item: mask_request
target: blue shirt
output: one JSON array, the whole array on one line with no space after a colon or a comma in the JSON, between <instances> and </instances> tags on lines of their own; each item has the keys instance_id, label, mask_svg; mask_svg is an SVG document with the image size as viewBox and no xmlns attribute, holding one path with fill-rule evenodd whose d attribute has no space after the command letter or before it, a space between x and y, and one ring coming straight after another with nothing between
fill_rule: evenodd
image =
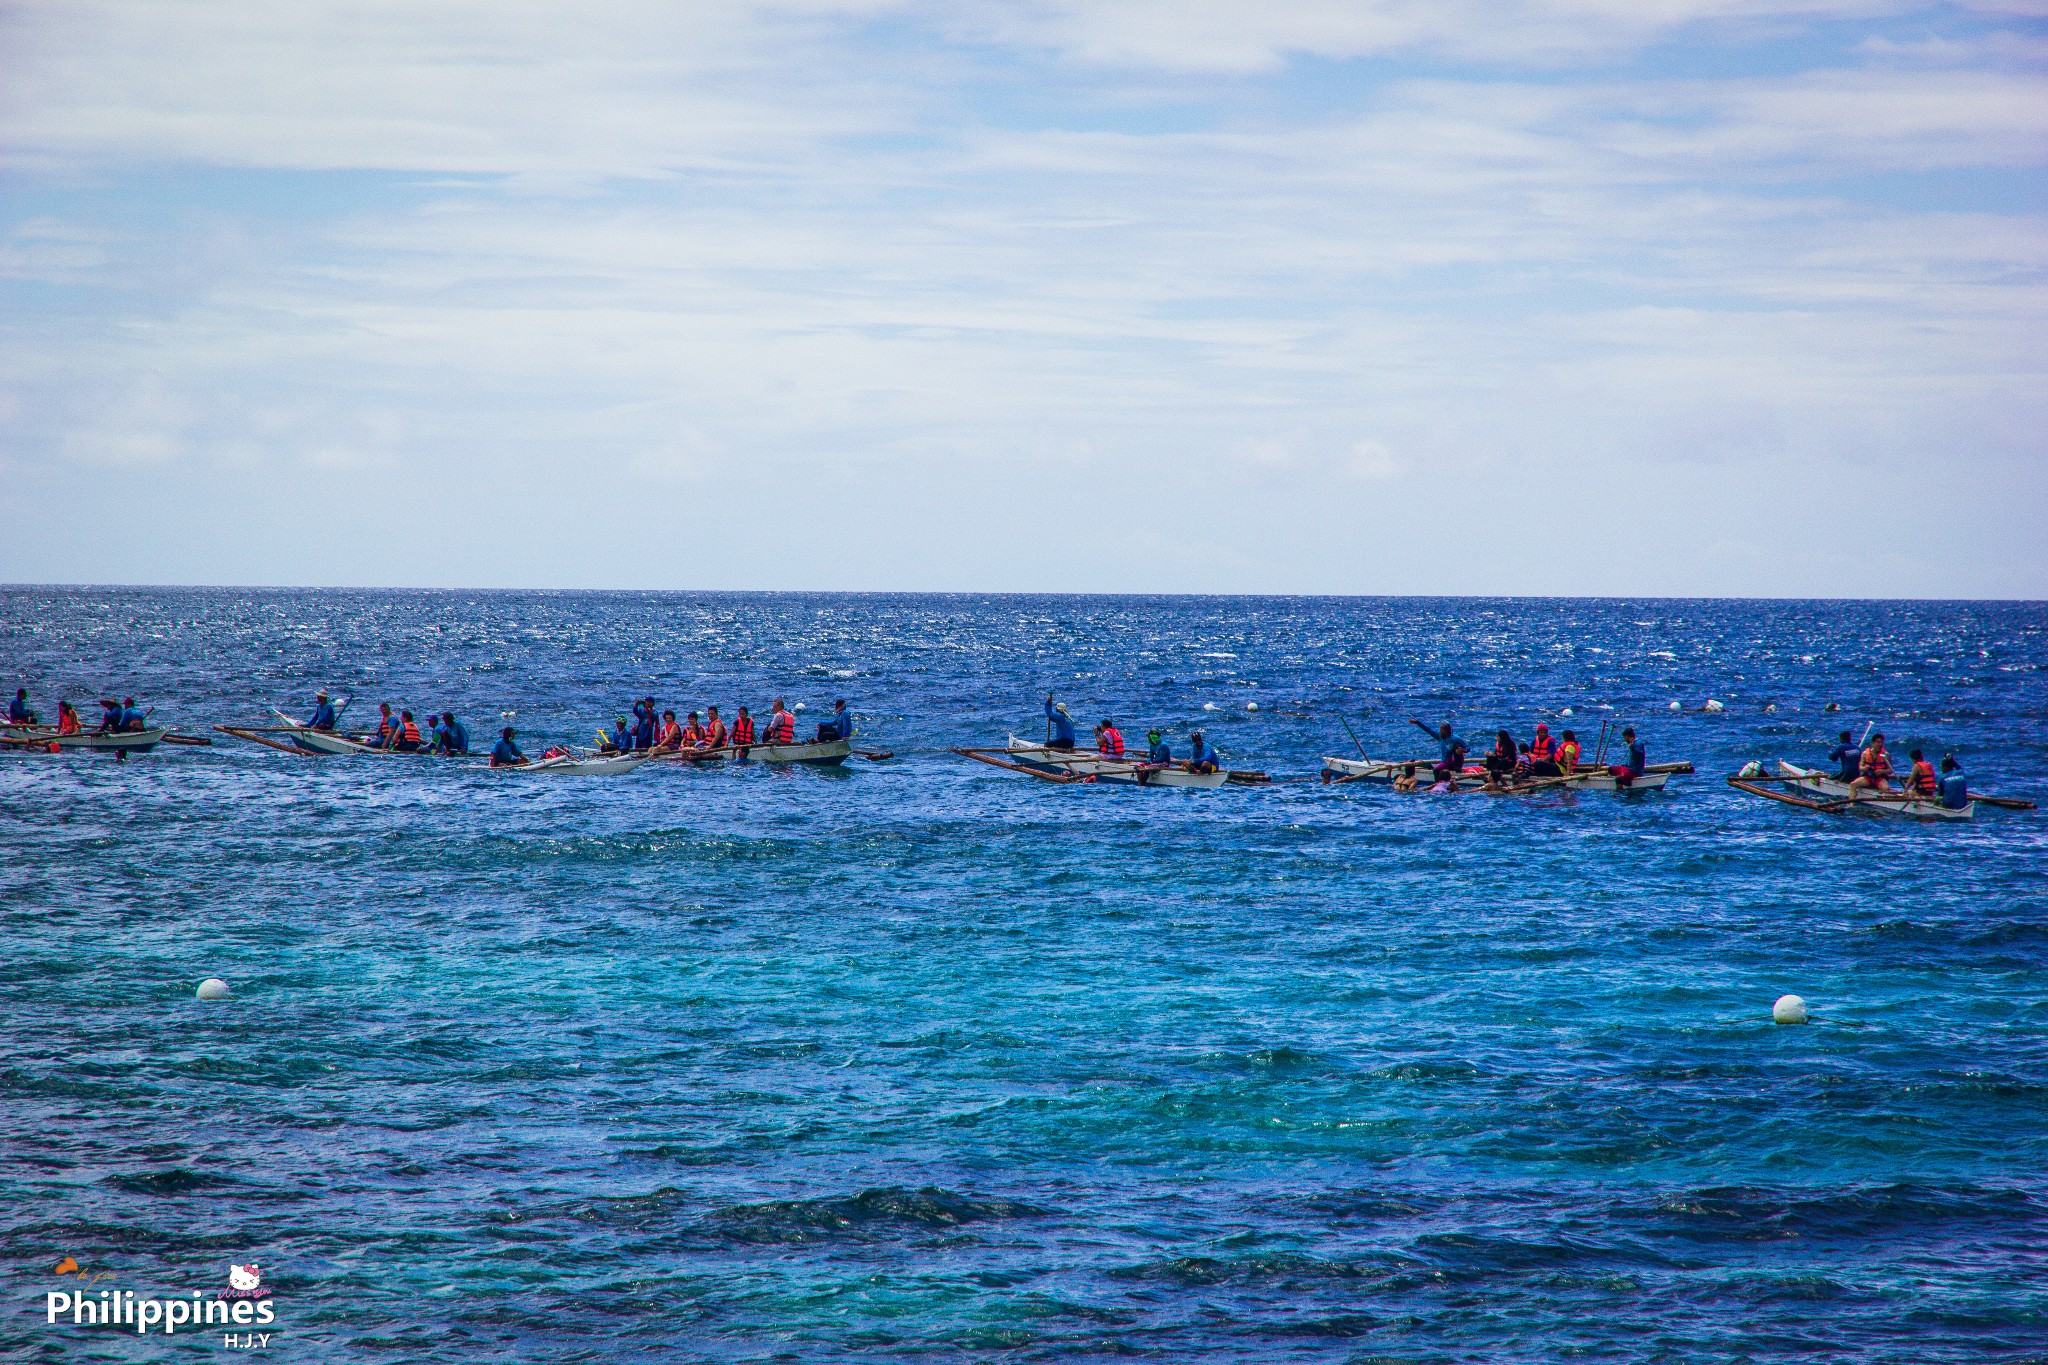
<instances>
[{"instance_id":1,"label":"blue shirt","mask_svg":"<svg viewBox=\"0 0 2048 1365\"><path fill-rule=\"evenodd\" d=\"M146 713L140 707L127 707L121 711L119 719L120 726L123 730L134 729L142 729L146 724Z\"/></svg>"},{"instance_id":2,"label":"blue shirt","mask_svg":"<svg viewBox=\"0 0 2048 1365\"><path fill-rule=\"evenodd\" d=\"M466 729L458 719L449 719L444 724L444 728L450 738L451 747L460 752L467 752L469 739Z\"/></svg>"},{"instance_id":3,"label":"blue shirt","mask_svg":"<svg viewBox=\"0 0 2048 1365\"><path fill-rule=\"evenodd\" d=\"M1192 742L1190 757L1190 762L1194 764L1213 763L1220 767L1221 763L1220 754L1213 745L1209 744L1204 738Z\"/></svg>"},{"instance_id":4,"label":"blue shirt","mask_svg":"<svg viewBox=\"0 0 2048 1365\"><path fill-rule=\"evenodd\" d=\"M1841 780L1853 780L1860 776L1861 750L1853 745L1845 743L1830 751L1826 758L1837 763Z\"/></svg>"},{"instance_id":5,"label":"blue shirt","mask_svg":"<svg viewBox=\"0 0 2048 1365\"><path fill-rule=\"evenodd\" d=\"M1628 767L1634 772L1640 775L1647 772L1647 757L1645 744L1639 741L1628 746Z\"/></svg>"},{"instance_id":6,"label":"blue shirt","mask_svg":"<svg viewBox=\"0 0 2048 1365\"><path fill-rule=\"evenodd\" d=\"M29 711L24 699L17 697L10 702L9 711L9 720L18 723L26 722L29 717Z\"/></svg>"},{"instance_id":7,"label":"blue shirt","mask_svg":"<svg viewBox=\"0 0 2048 1365\"><path fill-rule=\"evenodd\" d=\"M1448 738L1439 738L1440 756L1442 762L1449 763L1452 759L1455 753L1462 752L1469 753L1469 746L1459 737L1454 735Z\"/></svg>"},{"instance_id":8,"label":"blue shirt","mask_svg":"<svg viewBox=\"0 0 2048 1365\"><path fill-rule=\"evenodd\" d=\"M1070 745L1074 743L1076 736L1075 728L1070 718L1064 712L1056 711L1053 701L1049 700L1045 703L1045 714L1052 724L1056 741Z\"/></svg>"},{"instance_id":9,"label":"blue shirt","mask_svg":"<svg viewBox=\"0 0 2048 1365\"><path fill-rule=\"evenodd\" d=\"M849 708L837 711L827 724L834 732L834 737L838 739L850 739L854 732L854 724L853 715Z\"/></svg>"},{"instance_id":10,"label":"blue shirt","mask_svg":"<svg viewBox=\"0 0 2048 1365\"><path fill-rule=\"evenodd\" d=\"M1960 809L1969 803L1966 774L1959 769L1941 776L1939 784L1942 806L1951 809Z\"/></svg>"},{"instance_id":11,"label":"blue shirt","mask_svg":"<svg viewBox=\"0 0 2048 1365\"><path fill-rule=\"evenodd\" d=\"M315 711L308 724L310 728L329 730L334 729L338 722L338 716L330 700L322 700L317 702Z\"/></svg>"},{"instance_id":12,"label":"blue shirt","mask_svg":"<svg viewBox=\"0 0 2048 1365\"><path fill-rule=\"evenodd\" d=\"M1163 740L1149 746L1147 752L1147 761L1151 763L1163 763L1171 761L1170 747Z\"/></svg>"},{"instance_id":13,"label":"blue shirt","mask_svg":"<svg viewBox=\"0 0 2048 1365\"><path fill-rule=\"evenodd\" d=\"M632 746L632 736L623 722L619 722L615 726L610 738L611 745L621 751L630 750Z\"/></svg>"},{"instance_id":14,"label":"blue shirt","mask_svg":"<svg viewBox=\"0 0 2048 1365\"><path fill-rule=\"evenodd\" d=\"M633 731L633 742L636 749L651 749L654 740L655 724L653 717L643 713Z\"/></svg>"},{"instance_id":15,"label":"blue shirt","mask_svg":"<svg viewBox=\"0 0 2048 1365\"><path fill-rule=\"evenodd\" d=\"M524 762L525 757L511 739L501 737L492 751L492 762L500 764Z\"/></svg>"}]
</instances>

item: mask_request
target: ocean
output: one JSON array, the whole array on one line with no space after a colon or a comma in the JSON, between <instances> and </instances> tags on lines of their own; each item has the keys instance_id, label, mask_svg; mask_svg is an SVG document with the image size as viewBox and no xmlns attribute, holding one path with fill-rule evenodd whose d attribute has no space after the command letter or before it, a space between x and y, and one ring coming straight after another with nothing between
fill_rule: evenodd
<instances>
[{"instance_id":1,"label":"ocean","mask_svg":"<svg viewBox=\"0 0 2048 1365\"><path fill-rule=\"evenodd\" d=\"M0 931L11 971L0 1026L0 1246L10 1286L0 1356L30 1361L155 1361L229 1345L297 1361L1937 1362L2048 1360L2048 921L2043 814L1993 811L1943 827L1803 811L1736 793L1721 780L1749 759L1819 762L1842 728L1959 757L1979 790L2048 797L2048 609L2037 603L1228 598L0 588L0 680L39 705L132 693L162 721L217 741L138 757L0 755ZM309 710L317 688L465 717L476 741L511 723L526 747L583 742L642 694L680 710L790 698L807 726L844 696L880 760L821 770L653 765L620 779L540 779L429 759L293 758L209 730ZM1431 753L1407 719L1451 719L1479 745L1497 728L1636 726L1655 760L1694 762L1663 794L1436 798L1314 781L1321 755ZM1274 784L1181 792L1046 783L961 760L948 749L1043 734L1047 692L1128 736L1205 728L1232 767L1267 770ZM263 1328L50 1322L50 1295L214 1302L234 1264L255 1267L275 1321ZM1774 1026L1774 999L1805 997L1812 1023ZM193 998L206 976L229 981L231 1000Z\"/></svg>"}]
</instances>

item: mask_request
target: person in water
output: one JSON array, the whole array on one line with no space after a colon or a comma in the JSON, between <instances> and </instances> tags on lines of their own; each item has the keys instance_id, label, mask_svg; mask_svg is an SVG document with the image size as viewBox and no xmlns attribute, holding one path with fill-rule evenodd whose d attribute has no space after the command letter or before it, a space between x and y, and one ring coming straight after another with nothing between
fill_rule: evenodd
<instances>
[{"instance_id":1,"label":"person in water","mask_svg":"<svg viewBox=\"0 0 2048 1365\"><path fill-rule=\"evenodd\" d=\"M1639 741L1633 727L1624 727L1621 736L1627 754L1624 763L1609 766L1609 773L1614 777L1617 789L1624 789L1631 786L1636 778L1644 775L1647 769L1647 756L1646 745Z\"/></svg>"},{"instance_id":2,"label":"person in water","mask_svg":"<svg viewBox=\"0 0 2048 1365\"><path fill-rule=\"evenodd\" d=\"M1204 733L1198 730L1190 735L1190 748L1189 771L1201 774L1215 773L1221 769L1221 754L1205 740Z\"/></svg>"},{"instance_id":3,"label":"person in water","mask_svg":"<svg viewBox=\"0 0 2048 1365\"><path fill-rule=\"evenodd\" d=\"M1840 780L1852 783L1861 775L1861 750L1854 742L1849 731L1845 730L1839 733L1839 746L1828 753L1828 760L1837 763Z\"/></svg>"},{"instance_id":4,"label":"person in water","mask_svg":"<svg viewBox=\"0 0 2048 1365\"><path fill-rule=\"evenodd\" d=\"M1074 724L1064 703L1056 703L1049 692L1045 700L1045 715L1053 731L1046 747L1057 750L1072 751L1076 746L1076 733Z\"/></svg>"},{"instance_id":5,"label":"person in water","mask_svg":"<svg viewBox=\"0 0 2048 1365\"><path fill-rule=\"evenodd\" d=\"M786 708L785 699L777 696L772 704L771 716L762 741L766 745L788 745L795 743L795 721L793 713Z\"/></svg>"},{"instance_id":6,"label":"person in water","mask_svg":"<svg viewBox=\"0 0 2048 1365\"><path fill-rule=\"evenodd\" d=\"M1125 748L1123 737L1110 718L1104 718L1095 729L1095 736L1099 753L1104 757L1117 758L1123 757Z\"/></svg>"},{"instance_id":7,"label":"person in water","mask_svg":"<svg viewBox=\"0 0 2048 1365\"><path fill-rule=\"evenodd\" d=\"M818 741L850 740L854 733L854 721L844 699L835 699L833 713L816 728Z\"/></svg>"},{"instance_id":8,"label":"person in water","mask_svg":"<svg viewBox=\"0 0 2048 1365\"><path fill-rule=\"evenodd\" d=\"M334 731L338 724L338 714L327 691L321 690L316 693L314 714L306 723L307 728L328 732Z\"/></svg>"},{"instance_id":9,"label":"person in water","mask_svg":"<svg viewBox=\"0 0 2048 1365\"><path fill-rule=\"evenodd\" d=\"M1402 771L1394 780L1392 784L1394 791L1405 794L1414 793L1419 783L1416 771L1417 764L1413 761L1408 761L1403 764Z\"/></svg>"},{"instance_id":10,"label":"person in water","mask_svg":"<svg viewBox=\"0 0 2048 1365\"><path fill-rule=\"evenodd\" d=\"M1410 718L1412 723L1439 744L1440 758L1433 771L1440 776L1446 772L1455 773L1463 767L1469 747L1454 731L1452 724L1446 721L1433 731L1427 724L1416 718Z\"/></svg>"},{"instance_id":11,"label":"person in water","mask_svg":"<svg viewBox=\"0 0 2048 1365\"><path fill-rule=\"evenodd\" d=\"M1941 765L1942 774L1939 780L1939 790L1942 807L1949 809L1961 809L1967 806L1971 799L1967 789L1967 779L1954 755L1944 755Z\"/></svg>"},{"instance_id":12,"label":"person in water","mask_svg":"<svg viewBox=\"0 0 2048 1365\"><path fill-rule=\"evenodd\" d=\"M38 719L36 714L29 706L27 688L19 688L10 702L8 712L8 723L15 725L35 725Z\"/></svg>"},{"instance_id":13,"label":"person in water","mask_svg":"<svg viewBox=\"0 0 2048 1365\"><path fill-rule=\"evenodd\" d=\"M515 742L515 732L513 727L507 726L502 729L500 738L493 749L489 765L494 768L522 766L527 764L529 760L518 747Z\"/></svg>"},{"instance_id":14,"label":"person in water","mask_svg":"<svg viewBox=\"0 0 2048 1365\"><path fill-rule=\"evenodd\" d=\"M1853 790L1891 791L1890 780L1894 772L1893 765L1885 745L1885 736L1881 731L1872 735L1870 744L1862 751L1859 762L1859 775L1849 784Z\"/></svg>"}]
</instances>

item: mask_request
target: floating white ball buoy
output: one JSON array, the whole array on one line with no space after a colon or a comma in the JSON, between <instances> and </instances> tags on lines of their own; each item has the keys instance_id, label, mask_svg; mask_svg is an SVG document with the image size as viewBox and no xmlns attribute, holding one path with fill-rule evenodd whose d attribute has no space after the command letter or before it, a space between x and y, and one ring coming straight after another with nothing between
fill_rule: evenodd
<instances>
[{"instance_id":1,"label":"floating white ball buoy","mask_svg":"<svg viewBox=\"0 0 2048 1365\"><path fill-rule=\"evenodd\" d=\"M801 711L806 709L806 703L798 702L792 707L793 711Z\"/></svg>"},{"instance_id":2,"label":"floating white ball buoy","mask_svg":"<svg viewBox=\"0 0 2048 1365\"><path fill-rule=\"evenodd\" d=\"M1246 710L1249 712L1255 712L1259 710L1259 705L1255 701L1246 703Z\"/></svg>"},{"instance_id":3,"label":"floating white ball buoy","mask_svg":"<svg viewBox=\"0 0 2048 1365\"><path fill-rule=\"evenodd\" d=\"M229 998L231 993L228 985L223 979L210 977L199 983L196 992L197 999L210 1001Z\"/></svg>"},{"instance_id":4,"label":"floating white ball buoy","mask_svg":"<svg viewBox=\"0 0 2048 1365\"><path fill-rule=\"evenodd\" d=\"M1215 711L1219 709L1213 702L1205 702L1202 707L1206 711Z\"/></svg>"},{"instance_id":5,"label":"floating white ball buoy","mask_svg":"<svg viewBox=\"0 0 2048 1365\"><path fill-rule=\"evenodd\" d=\"M502 718L510 719L516 716L516 710L501 710L500 714Z\"/></svg>"},{"instance_id":6,"label":"floating white ball buoy","mask_svg":"<svg viewBox=\"0 0 2048 1365\"><path fill-rule=\"evenodd\" d=\"M1803 998L1794 994L1787 994L1777 999L1772 1008L1772 1017L1775 1023L1782 1025L1806 1024L1810 1018L1807 1005Z\"/></svg>"},{"instance_id":7,"label":"floating white ball buoy","mask_svg":"<svg viewBox=\"0 0 2048 1365\"><path fill-rule=\"evenodd\" d=\"M1703 710L1709 713L1722 713L1725 709L1723 703L1714 699L1708 699L1704 705Z\"/></svg>"},{"instance_id":8,"label":"floating white ball buoy","mask_svg":"<svg viewBox=\"0 0 2048 1365\"><path fill-rule=\"evenodd\" d=\"M1669 703L1669 709L1674 711L1682 709L1680 703L1675 700Z\"/></svg>"},{"instance_id":9,"label":"floating white ball buoy","mask_svg":"<svg viewBox=\"0 0 2048 1365\"><path fill-rule=\"evenodd\" d=\"M1561 710L1560 715L1563 717L1570 717L1575 713L1571 707L1566 707Z\"/></svg>"}]
</instances>

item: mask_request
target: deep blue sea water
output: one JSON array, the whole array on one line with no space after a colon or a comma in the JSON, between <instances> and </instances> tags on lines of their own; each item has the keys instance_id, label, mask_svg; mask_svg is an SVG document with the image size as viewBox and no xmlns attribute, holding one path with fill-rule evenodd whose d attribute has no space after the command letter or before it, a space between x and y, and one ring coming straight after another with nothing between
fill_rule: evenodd
<instances>
[{"instance_id":1,"label":"deep blue sea water","mask_svg":"<svg viewBox=\"0 0 2048 1365\"><path fill-rule=\"evenodd\" d=\"M9 1286L0 1355L25 1360L158 1360L223 1350L221 1337L47 1325L43 1305L61 1256L144 1298L225 1289L228 1263L259 1262L279 1319L266 1356L308 1361L2011 1361L2048 1359L2048 868L2045 815L1992 812L1940 829L1811 814L1737 794L1720 780L1748 757L1818 759L1842 727L1960 754L1982 789L2048 798L2048 609L2039 604L1002 597L0 589L0 682L52 699L131 691L188 729L307 707L315 687L464 714L480 736L510 710L526 738L581 741L637 694L688 707L846 696L889 760L831 772L649 768L624 779L544 781L419 760L298 759L231 740L136 759L0 757L0 923L9 979L0 1025L0 1234ZM1232 764L1304 780L1355 731L1376 754L1422 750L1405 717L1454 715L1466 734L1631 720L1659 759L1699 765L1661 797L1430 798L1304 781L1204 792L1058 787L955 759L946 748L1038 733L1047 689L1127 732L1205 724ZM1812 1002L1812 1025L1773 1026L1771 1001L1793 991ZM192 998L206 975L233 983L228 1003Z\"/></svg>"}]
</instances>

